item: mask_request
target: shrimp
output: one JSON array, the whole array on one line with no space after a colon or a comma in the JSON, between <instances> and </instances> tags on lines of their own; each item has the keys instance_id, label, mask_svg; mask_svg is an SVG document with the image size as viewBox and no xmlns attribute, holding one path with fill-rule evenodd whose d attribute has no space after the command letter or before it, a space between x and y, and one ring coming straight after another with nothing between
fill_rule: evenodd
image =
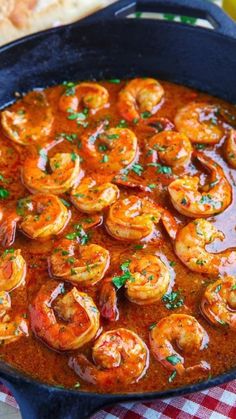
<instances>
[{"instance_id":1,"label":"shrimp","mask_svg":"<svg viewBox=\"0 0 236 419\"><path fill-rule=\"evenodd\" d=\"M40 150L39 154L27 157L24 162L22 169L22 180L25 186L33 193L40 192L60 194L65 192L72 187L79 178L82 173L80 167L80 157L75 153L56 153L53 157L49 159L49 164L51 173L46 172L46 166L48 162L47 152L56 144L53 141L50 145Z\"/></svg>"},{"instance_id":2,"label":"shrimp","mask_svg":"<svg viewBox=\"0 0 236 419\"><path fill-rule=\"evenodd\" d=\"M174 130L175 127L173 123L167 118L163 117L154 116L149 118L143 119L140 122L140 123L137 128L143 133L150 134L154 135L155 134L165 131L170 131Z\"/></svg>"},{"instance_id":3,"label":"shrimp","mask_svg":"<svg viewBox=\"0 0 236 419\"><path fill-rule=\"evenodd\" d=\"M53 277L62 278L67 280L75 284L88 286L93 285L100 281L104 276L109 266L110 259L109 252L104 248L96 244L92 244L85 246L80 246L75 240L63 239L60 242L55 244L55 248L49 259L50 271Z\"/></svg>"},{"instance_id":4,"label":"shrimp","mask_svg":"<svg viewBox=\"0 0 236 419\"><path fill-rule=\"evenodd\" d=\"M225 274L232 270L236 271L236 249L228 249L218 253L211 253L205 250L205 246L217 239L224 240L224 234L220 231L210 222L204 219L196 219L188 224L180 230L178 231L174 245L175 251L177 255L180 259L190 270L201 273L216 276L219 274Z\"/></svg>"},{"instance_id":5,"label":"shrimp","mask_svg":"<svg viewBox=\"0 0 236 419\"><path fill-rule=\"evenodd\" d=\"M138 335L132 331L124 328L108 331L102 334L95 343L92 352L93 360L95 365L88 360L84 355L80 354L73 356L69 359L69 366L84 380L98 386L103 389L108 389L118 383L126 385L138 382L144 376L149 365L149 352L147 347L143 340Z\"/></svg>"},{"instance_id":6,"label":"shrimp","mask_svg":"<svg viewBox=\"0 0 236 419\"><path fill-rule=\"evenodd\" d=\"M175 238L177 230L177 225L173 216L166 210L147 198L140 198L134 195L127 198L119 200L112 205L109 210L108 216L106 220L106 228L111 235L117 239L124 240L140 240L150 235L154 232L155 226L161 219L170 237Z\"/></svg>"},{"instance_id":7,"label":"shrimp","mask_svg":"<svg viewBox=\"0 0 236 419\"><path fill-rule=\"evenodd\" d=\"M41 142L43 137L46 137L50 134L54 120L53 114L45 95L44 92L34 91L27 94L23 99L21 103L21 107L16 111L8 110L3 111L1 115L1 121L4 131L4 132L9 139L18 144L25 146L35 143Z\"/></svg>"},{"instance_id":8,"label":"shrimp","mask_svg":"<svg viewBox=\"0 0 236 419\"><path fill-rule=\"evenodd\" d=\"M131 278L127 280L125 285L126 291L126 295L129 300L134 303L142 305L151 304L161 299L163 295L167 292L170 282L170 274L168 269L166 265L162 262L160 258L154 255L148 254L137 254L131 259L131 263L129 265L129 270L131 274Z\"/></svg>"},{"instance_id":9,"label":"shrimp","mask_svg":"<svg viewBox=\"0 0 236 419\"><path fill-rule=\"evenodd\" d=\"M130 81L119 94L118 103L118 109L120 113L123 118L130 122L137 120L139 120L142 113L147 112L151 114L155 113L157 105L159 104L164 95L164 90L161 84L157 80L149 78L137 78Z\"/></svg>"},{"instance_id":10,"label":"shrimp","mask_svg":"<svg viewBox=\"0 0 236 419\"><path fill-rule=\"evenodd\" d=\"M191 102L179 110L176 115L174 120L177 130L181 133L185 134L189 138L191 142L195 143L210 144L216 144L223 138L224 134L224 130L219 126L218 121L218 107L215 105L211 105L207 103L201 102Z\"/></svg>"},{"instance_id":11,"label":"shrimp","mask_svg":"<svg viewBox=\"0 0 236 419\"><path fill-rule=\"evenodd\" d=\"M66 91L60 98L59 103L59 109L64 112L67 112L68 110L77 111L79 105L82 101L85 107L89 109L94 113L99 110L103 108L104 106L108 104L109 98L109 94L107 90L102 86L96 83L88 82L90 83L81 83L74 86L72 91L69 95Z\"/></svg>"},{"instance_id":12,"label":"shrimp","mask_svg":"<svg viewBox=\"0 0 236 419\"><path fill-rule=\"evenodd\" d=\"M11 309L11 299L10 294L6 291L0 291L0 341L4 341L5 343L9 343L14 341L18 339L23 336L28 336L28 325L22 314L18 314L13 317L9 314Z\"/></svg>"},{"instance_id":13,"label":"shrimp","mask_svg":"<svg viewBox=\"0 0 236 419\"><path fill-rule=\"evenodd\" d=\"M113 282L113 277L107 277L102 281L102 285L100 289L99 300L99 304L100 312L102 317L107 319L110 321L117 321L119 318L119 312L117 304L117 291L115 286Z\"/></svg>"},{"instance_id":14,"label":"shrimp","mask_svg":"<svg viewBox=\"0 0 236 419\"><path fill-rule=\"evenodd\" d=\"M18 227L24 234L33 239L47 239L58 234L63 230L70 218L70 213L62 202L57 196L50 194L35 194L19 200L18 201L15 209L11 209L10 211L6 210L3 214L2 222L0 224L0 240L4 246L11 246L15 240L16 228Z\"/></svg>"},{"instance_id":15,"label":"shrimp","mask_svg":"<svg viewBox=\"0 0 236 419\"><path fill-rule=\"evenodd\" d=\"M209 184L203 187L206 191L202 192L198 190L200 181L199 177L195 176L185 176L170 183L168 189L173 206L182 214L192 218L203 217L208 217L222 212L230 205L232 198L232 189L230 184L225 176L223 169L214 161L202 153L197 152L195 155L198 161L210 171L211 175Z\"/></svg>"},{"instance_id":16,"label":"shrimp","mask_svg":"<svg viewBox=\"0 0 236 419\"><path fill-rule=\"evenodd\" d=\"M49 346L59 351L76 350L94 338L99 330L100 322L100 315L92 299L86 293L80 292L74 287L71 291L65 292L64 284L51 280L44 284L39 291L29 308L31 327L34 333ZM57 298L62 295L62 297L52 305Z\"/></svg>"},{"instance_id":17,"label":"shrimp","mask_svg":"<svg viewBox=\"0 0 236 419\"><path fill-rule=\"evenodd\" d=\"M104 170L114 172L120 171L133 162L138 154L138 143L134 132L126 128L111 128L105 131L104 130L104 124L101 124L94 133L90 131L81 136L82 150L86 159L87 157L95 165L99 165L99 170Z\"/></svg>"},{"instance_id":18,"label":"shrimp","mask_svg":"<svg viewBox=\"0 0 236 419\"><path fill-rule=\"evenodd\" d=\"M191 143L186 135L173 131L164 131L155 135L148 140L148 150L147 155L150 155L151 162L155 162L158 156L161 162L169 166L174 167L187 165L191 159L192 149Z\"/></svg>"},{"instance_id":19,"label":"shrimp","mask_svg":"<svg viewBox=\"0 0 236 419\"><path fill-rule=\"evenodd\" d=\"M227 276L218 280L212 284L207 287L202 298L201 304L201 308L202 312L209 321L214 325L218 326L222 325L225 326L225 325L229 326L232 330L236 331L236 277Z\"/></svg>"},{"instance_id":20,"label":"shrimp","mask_svg":"<svg viewBox=\"0 0 236 419\"><path fill-rule=\"evenodd\" d=\"M117 186L113 184L108 182L99 184L91 177L87 177L82 180L78 186L74 187L71 193L71 200L74 205L81 211L87 213L92 213L101 211L105 208L109 206L117 200L119 196L119 190Z\"/></svg>"},{"instance_id":21,"label":"shrimp","mask_svg":"<svg viewBox=\"0 0 236 419\"><path fill-rule=\"evenodd\" d=\"M7 291L9 292L23 284L24 284L26 275L26 263L24 259L21 254L21 250L19 249L16 250L12 249L6 249L3 253L0 258L0 291Z\"/></svg>"},{"instance_id":22,"label":"shrimp","mask_svg":"<svg viewBox=\"0 0 236 419\"><path fill-rule=\"evenodd\" d=\"M228 163L234 168L236 168L236 129L231 129L233 130L230 130L225 142L225 150L224 148L225 153L225 157Z\"/></svg>"},{"instance_id":23,"label":"shrimp","mask_svg":"<svg viewBox=\"0 0 236 419\"><path fill-rule=\"evenodd\" d=\"M156 359L166 368L172 371L176 371L179 375L196 370L209 370L209 366L205 361L200 361L200 363L190 367L185 367L184 362L184 357L174 350L173 344L176 343L179 348L185 352L191 354L198 353L198 351L203 350L207 346L209 339L206 332L195 318L189 315L183 314L173 314L163 318L162 318L150 332L150 341L151 349Z\"/></svg>"}]
</instances>

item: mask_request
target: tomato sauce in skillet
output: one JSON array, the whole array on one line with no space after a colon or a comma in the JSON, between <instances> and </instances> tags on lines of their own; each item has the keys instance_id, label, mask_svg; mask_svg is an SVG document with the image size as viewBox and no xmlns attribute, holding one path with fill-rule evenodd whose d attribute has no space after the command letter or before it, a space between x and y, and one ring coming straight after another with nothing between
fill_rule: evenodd
<instances>
[{"instance_id":1,"label":"tomato sauce in skillet","mask_svg":"<svg viewBox=\"0 0 236 419\"><path fill-rule=\"evenodd\" d=\"M1 212L0 235L1 243L0 284L1 300L10 297L10 306L0 314L0 356L6 362L36 378L53 385L99 392L134 392L159 391L205 380L222 373L236 365L236 327L235 323L236 273L236 232L235 207L236 175L233 152L230 148L229 139L236 142L236 108L228 103L192 89L163 81L158 85L144 86L150 79L139 79L136 87L125 81L115 80L90 83L93 87L70 83L27 94L3 111L0 135L0 196ZM167 276L166 286L160 279L161 290L147 299L133 290L127 296L127 284L135 284L137 274L145 276L146 272L132 266L145 256L155 257ZM197 219L203 219L225 234L223 240L216 239L199 250L192 239L188 248L188 256L181 258L185 237L183 233L178 250L175 244L177 232ZM94 311L94 330L78 344L77 337L86 332L90 322L88 314L79 307L76 328L65 333L77 309L73 307L68 315L69 300L60 305L60 301L75 287L93 300L88 302ZM201 341L188 351L184 347L194 324L180 321L180 328L184 329L181 343L169 322L161 326L160 320L169 316L182 314L194 317L204 336ZM194 193L178 197L179 189L171 195L169 185L185 176L200 178L198 214L194 213ZM83 271L87 281L73 281L75 259L83 257L83 249L92 243L105 249L97 263L93 254ZM98 185L111 184L109 191L101 197L97 207L90 212L91 205L97 202L96 188L86 204L89 211L81 210L86 194L79 189L85 178L94 177ZM55 195L63 207L64 214L59 221L49 214L44 220L49 226L49 234L39 230L40 218L43 210L60 204L51 200L51 194ZM115 342L112 347L112 333L109 340L113 369L101 365L108 343L105 339L92 357L92 349L96 341L108 331L114 331ZM13 249L20 249L26 266L15 268L27 271L21 281L11 287L3 285L16 273L11 265L17 257ZM221 280L211 293L219 294L219 300L214 306L213 321L206 312L207 301L206 288ZM137 362L134 348L124 348L121 341L127 337L124 331L117 338L115 331L121 328L134 333L128 337L142 348ZM173 347L163 360L162 347L154 342L165 327L169 328L164 345L171 343ZM185 151L179 150L173 138L165 139L170 132L180 133L188 144ZM40 302L36 299L43 287L44 292L55 291L45 304L43 313L38 313ZM1 338L1 326L9 322L17 323L11 338ZM142 209L146 204L155 209L147 209L148 218L141 218L140 225L132 227L132 218L137 221L140 201ZM201 156L210 158L211 166L224 171L215 179L210 179L209 165L202 163ZM132 196L136 197L131 218L123 222ZM204 254L224 252L215 262L204 261ZM210 194L224 176L225 183L215 197ZM66 327L47 329L46 323L54 320ZM66 258L67 274L62 275L61 255ZM112 220L110 211L119 202L128 206L114 211ZM55 319L50 320L45 313L51 306ZM60 157L59 153L66 153L71 157L67 163ZM83 354L88 362L88 368L83 356L81 365L77 354ZM204 125L206 133L198 136L197 132ZM76 250L71 253L70 246L74 241ZM230 314L220 312L222 304ZM123 374L116 373L126 364ZM61 188L62 179L65 174L65 186ZM183 120L194 118L190 125ZM112 306L117 311L112 319ZM101 380L100 372L108 371ZM233 277L229 286L227 276ZM17 322L19 315L24 326ZM31 196L37 196L35 205ZM189 257L195 257L195 262L189 261ZM88 379L90 370L94 379ZM59 173L62 163L64 174ZM192 102L196 108L187 107ZM148 281L154 280L150 273ZM180 210L176 209L178 199ZM59 285L57 298L55 290Z\"/></svg>"}]
</instances>

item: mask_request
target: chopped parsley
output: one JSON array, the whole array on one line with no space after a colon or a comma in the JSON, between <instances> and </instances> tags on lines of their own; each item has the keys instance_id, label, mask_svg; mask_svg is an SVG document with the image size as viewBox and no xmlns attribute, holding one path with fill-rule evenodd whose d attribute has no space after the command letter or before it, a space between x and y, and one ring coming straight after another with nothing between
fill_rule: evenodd
<instances>
[{"instance_id":1,"label":"chopped parsley","mask_svg":"<svg viewBox=\"0 0 236 419\"><path fill-rule=\"evenodd\" d=\"M0 188L0 199L4 199L8 198L10 194L8 190L3 188Z\"/></svg>"},{"instance_id":2,"label":"chopped parsley","mask_svg":"<svg viewBox=\"0 0 236 419\"><path fill-rule=\"evenodd\" d=\"M106 155L103 155L101 162L103 163L107 163L109 160L109 156L105 154Z\"/></svg>"},{"instance_id":3,"label":"chopped parsley","mask_svg":"<svg viewBox=\"0 0 236 419\"><path fill-rule=\"evenodd\" d=\"M117 128L126 128L128 125L126 121L124 120L120 120L118 124L117 123Z\"/></svg>"},{"instance_id":4,"label":"chopped parsley","mask_svg":"<svg viewBox=\"0 0 236 419\"><path fill-rule=\"evenodd\" d=\"M146 119L151 117L151 113L147 111L146 111L142 113L141 112L141 117L142 119Z\"/></svg>"},{"instance_id":5,"label":"chopped parsley","mask_svg":"<svg viewBox=\"0 0 236 419\"><path fill-rule=\"evenodd\" d=\"M179 291L173 291L171 292L166 294L162 297L162 301L165 303L165 307L170 310L172 310L180 307L184 304L184 300Z\"/></svg>"},{"instance_id":6,"label":"chopped parsley","mask_svg":"<svg viewBox=\"0 0 236 419\"><path fill-rule=\"evenodd\" d=\"M111 79L109 80L107 81L113 84L118 84L122 81L119 79Z\"/></svg>"},{"instance_id":7,"label":"chopped parsley","mask_svg":"<svg viewBox=\"0 0 236 419\"><path fill-rule=\"evenodd\" d=\"M151 330L155 328L157 323L156 322L152 323L149 327L149 330Z\"/></svg>"},{"instance_id":8,"label":"chopped parsley","mask_svg":"<svg viewBox=\"0 0 236 419\"><path fill-rule=\"evenodd\" d=\"M181 362L181 359L176 355L169 355L171 356L167 356L166 359L168 362L174 366Z\"/></svg>"},{"instance_id":9,"label":"chopped parsley","mask_svg":"<svg viewBox=\"0 0 236 419\"><path fill-rule=\"evenodd\" d=\"M81 225L74 225L75 231L71 233L68 233L65 237L70 240L74 240L78 238L82 246L83 245L87 244L89 240L89 236L84 230Z\"/></svg>"},{"instance_id":10,"label":"chopped parsley","mask_svg":"<svg viewBox=\"0 0 236 419\"><path fill-rule=\"evenodd\" d=\"M76 84L73 82L65 81L61 84L65 87L65 94L66 96L70 96L75 95L75 90Z\"/></svg>"},{"instance_id":11,"label":"chopped parsley","mask_svg":"<svg viewBox=\"0 0 236 419\"><path fill-rule=\"evenodd\" d=\"M135 163L134 163L131 168L131 170L139 176L141 176L144 170L143 166L139 164Z\"/></svg>"},{"instance_id":12,"label":"chopped parsley","mask_svg":"<svg viewBox=\"0 0 236 419\"><path fill-rule=\"evenodd\" d=\"M169 383L173 382L173 381L175 378L177 374L176 370L174 370L169 377L168 380Z\"/></svg>"},{"instance_id":13,"label":"chopped parsley","mask_svg":"<svg viewBox=\"0 0 236 419\"><path fill-rule=\"evenodd\" d=\"M57 133L56 139L59 139L61 137L67 140L67 141L72 143L73 141L77 139L77 134L73 133L71 134L63 133L59 133L58 135Z\"/></svg>"},{"instance_id":14,"label":"chopped parsley","mask_svg":"<svg viewBox=\"0 0 236 419\"><path fill-rule=\"evenodd\" d=\"M61 202L67 207L70 207L72 205L70 203L62 198L60 198Z\"/></svg>"},{"instance_id":15,"label":"chopped parsley","mask_svg":"<svg viewBox=\"0 0 236 419\"><path fill-rule=\"evenodd\" d=\"M215 289L215 293L218 293L221 289L222 285L220 283Z\"/></svg>"},{"instance_id":16,"label":"chopped parsley","mask_svg":"<svg viewBox=\"0 0 236 419\"><path fill-rule=\"evenodd\" d=\"M74 163L76 161L78 156L77 155L75 152L72 152L71 155L71 159Z\"/></svg>"},{"instance_id":17,"label":"chopped parsley","mask_svg":"<svg viewBox=\"0 0 236 419\"><path fill-rule=\"evenodd\" d=\"M114 285L115 285L117 289L119 289L125 284L127 280L131 280L132 278L132 276L129 269L130 262L129 260L124 262L120 265L120 267L123 272L123 274L122 275L113 277L112 281Z\"/></svg>"}]
</instances>

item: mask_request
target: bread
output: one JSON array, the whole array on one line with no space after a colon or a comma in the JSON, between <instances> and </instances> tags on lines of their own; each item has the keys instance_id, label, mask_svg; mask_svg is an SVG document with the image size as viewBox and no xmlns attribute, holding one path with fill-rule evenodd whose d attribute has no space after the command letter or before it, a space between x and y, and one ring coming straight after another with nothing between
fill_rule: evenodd
<instances>
[{"instance_id":1,"label":"bread","mask_svg":"<svg viewBox=\"0 0 236 419\"><path fill-rule=\"evenodd\" d=\"M110 0L0 0L0 46L15 39L31 33L46 29L55 26L66 24L77 20L113 2Z\"/></svg>"}]
</instances>

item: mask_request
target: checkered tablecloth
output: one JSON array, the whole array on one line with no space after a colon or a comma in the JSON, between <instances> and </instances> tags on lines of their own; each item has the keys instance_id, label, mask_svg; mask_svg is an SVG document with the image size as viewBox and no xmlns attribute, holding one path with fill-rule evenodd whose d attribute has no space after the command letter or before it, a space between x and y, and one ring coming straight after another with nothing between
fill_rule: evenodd
<instances>
[{"instance_id":1,"label":"checkered tablecloth","mask_svg":"<svg viewBox=\"0 0 236 419\"><path fill-rule=\"evenodd\" d=\"M157 402L133 403L122 403L112 407L106 408L94 415L92 419L139 419L143 418L150 419L165 419L169 418L174 419L188 419L192 418L201 419L215 419L236 418L236 380L227 384L197 393L191 395L156 401ZM0 400L14 407L18 407L15 400L6 387L0 384Z\"/></svg>"},{"instance_id":2,"label":"checkered tablecloth","mask_svg":"<svg viewBox=\"0 0 236 419\"><path fill-rule=\"evenodd\" d=\"M226 384L211 389L185 396L151 402L139 403L122 403L112 407L106 408L93 416L93 419L139 419L143 418L150 419L165 419L169 418L174 419L188 419L192 418L207 419L221 419L228 418L236 419L236 380ZM171 15L157 15L157 18L162 18L196 25L207 26L205 23L199 20ZM7 388L0 384L0 401L4 402L14 407L18 407L17 403ZM215 0L215 3L221 5L221 0ZM140 14L135 17L143 17Z\"/></svg>"}]
</instances>

